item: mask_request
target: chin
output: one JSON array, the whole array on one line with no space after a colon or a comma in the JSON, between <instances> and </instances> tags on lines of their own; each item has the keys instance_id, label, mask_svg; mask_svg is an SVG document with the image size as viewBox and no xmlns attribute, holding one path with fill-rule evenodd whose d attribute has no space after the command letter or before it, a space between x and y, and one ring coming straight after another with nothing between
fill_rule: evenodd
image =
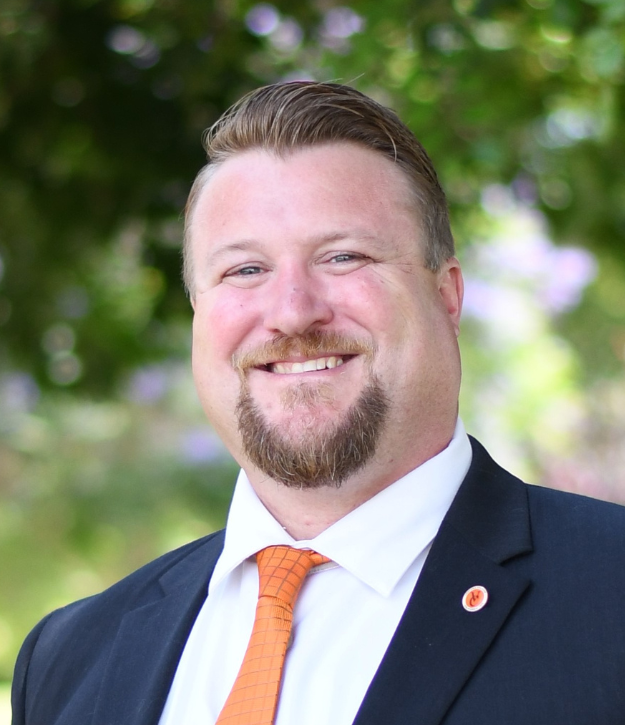
<instances>
[{"instance_id":1,"label":"chin","mask_svg":"<svg viewBox=\"0 0 625 725\"><path fill-rule=\"evenodd\" d=\"M378 380L373 378L354 403L341 413L318 400L308 401L300 397L293 410L284 413L279 421L268 420L247 390L243 390L237 408L237 413L242 446L246 456L254 465L272 479L291 487L302 488L317 488L321 486L338 486L351 475L364 466L373 456L386 421L389 404L386 396Z\"/></svg>"}]
</instances>

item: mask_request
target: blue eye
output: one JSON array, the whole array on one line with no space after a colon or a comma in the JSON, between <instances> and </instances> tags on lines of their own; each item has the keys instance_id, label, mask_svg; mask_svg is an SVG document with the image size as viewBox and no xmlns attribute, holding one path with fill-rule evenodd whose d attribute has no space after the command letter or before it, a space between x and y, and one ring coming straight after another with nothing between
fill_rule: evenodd
<instances>
[{"instance_id":1,"label":"blue eye","mask_svg":"<svg viewBox=\"0 0 625 725\"><path fill-rule=\"evenodd\" d=\"M348 253L342 253L335 256L331 258L331 262L336 263L349 262L359 258L359 255Z\"/></svg>"},{"instance_id":2,"label":"blue eye","mask_svg":"<svg viewBox=\"0 0 625 725\"><path fill-rule=\"evenodd\" d=\"M225 276L252 276L260 273L264 270L262 268L256 265L249 265L247 266L243 266L230 272Z\"/></svg>"}]
</instances>

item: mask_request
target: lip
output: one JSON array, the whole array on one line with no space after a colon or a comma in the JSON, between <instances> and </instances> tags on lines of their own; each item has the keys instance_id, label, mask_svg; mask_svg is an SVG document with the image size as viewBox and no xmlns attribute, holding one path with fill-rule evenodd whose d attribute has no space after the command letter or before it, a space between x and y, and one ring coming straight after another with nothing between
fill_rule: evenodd
<instances>
[{"instance_id":1,"label":"lip","mask_svg":"<svg viewBox=\"0 0 625 725\"><path fill-rule=\"evenodd\" d=\"M295 375L309 375L312 373L322 373L327 374L332 372L338 368L344 366L357 356L353 354L342 354L333 352L316 355L315 357L295 356L290 356L285 359L273 361L264 365L258 366L254 369L274 375L286 376Z\"/></svg>"}]
</instances>

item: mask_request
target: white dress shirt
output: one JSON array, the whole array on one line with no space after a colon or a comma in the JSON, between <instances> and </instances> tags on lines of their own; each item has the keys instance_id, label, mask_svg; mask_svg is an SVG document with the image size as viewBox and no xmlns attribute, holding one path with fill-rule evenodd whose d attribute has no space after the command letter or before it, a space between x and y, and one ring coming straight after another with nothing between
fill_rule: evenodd
<instances>
[{"instance_id":1,"label":"white dress shirt","mask_svg":"<svg viewBox=\"0 0 625 725\"><path fill-rule=\"evenodd\" d=\"M415 586L436 533L471 463L471 447L460 419L451 442L445 450L376 495L311 540L295 541L263 506L242 470L238 478L226 526L225 546L212 575L206 599L186 643L159 725L214 725L238 673L252 629L258 593L258 575L254 554L265 546L280 544L312 549L330 558L333 562L313 570L305 582L294 609L292 643L287 653L275 725L351 725L389 644Z\"/></svg>"}]
</instances>

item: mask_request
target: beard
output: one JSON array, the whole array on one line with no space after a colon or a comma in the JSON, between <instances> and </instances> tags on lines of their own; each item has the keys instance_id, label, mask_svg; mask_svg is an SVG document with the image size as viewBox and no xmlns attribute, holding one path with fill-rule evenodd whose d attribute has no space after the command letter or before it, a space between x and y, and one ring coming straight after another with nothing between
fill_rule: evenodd
<instances>
[{"instance_id":1,"label":"beard","mask_svg":"<svg viewBox=\"0 0 625 725\"><path fill-rule=\"evenodd\" d=\"M238 424L245 453L252 463L272 479L292 488L314 489L326 486L339 487L346 479L364 466L374 455L389 409L388 399L377 377L371 373L368 382L354 404L334 421L325 426L314 419L314 407L320 403L328 405L330 395L327 388L304 384L288 391L282 402L287 411L304 406L310 414L308 420L292 426L284 426L270 425L252 398L247 383L243 382L237 409Z\"/></svg>"}]
</instances>

